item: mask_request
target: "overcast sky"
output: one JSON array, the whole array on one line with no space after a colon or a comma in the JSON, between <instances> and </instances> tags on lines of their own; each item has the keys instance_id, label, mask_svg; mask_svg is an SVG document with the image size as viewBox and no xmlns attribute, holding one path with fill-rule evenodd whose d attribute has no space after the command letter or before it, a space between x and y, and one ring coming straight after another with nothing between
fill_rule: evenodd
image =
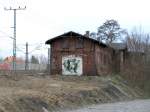
<instances>
[{"instance_id":1,"label":"overcast sky","mask_svg":"<svg viewBox=\"0 0 150 112\"><path fill-rule=\"evenodd\" d=\"M141 26L145 32L150 32L150 4L149 0L0 0L0 52L0 56L12 55L12 39L8 38L8 36L13 36L13 29L10 27L13 27L13 11L4 11L4 7L8 8L12 7L13 8L24 7L25 5L28 9L17 11L17 45L20 49L24 50L24 44L27 42L32 45L30 51L32 51L35 47L41 43L43 43L47 40L68 31L74 31L83 34L86 30L93 31L97 31L97 27L101 25L108 19L114 19L118 21L122 28L124 28L130 31L133 27L137 26ZM18 51L18 56L22 53ZM41 54L46 51L40 51ZM43 46L45 50L44 44L43 45Z\"/></svg>"}]
</instances>

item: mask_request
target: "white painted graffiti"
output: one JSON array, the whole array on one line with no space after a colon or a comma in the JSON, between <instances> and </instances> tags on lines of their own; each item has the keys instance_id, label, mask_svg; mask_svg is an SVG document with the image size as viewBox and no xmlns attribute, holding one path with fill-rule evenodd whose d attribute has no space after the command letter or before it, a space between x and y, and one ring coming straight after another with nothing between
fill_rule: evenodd
<instances>
[{"instance_id":1,"label":"white painted graffiti","mask_svg":"<svg viewBox=\"0 0 150 112\"><path fill-rule=\"evenodd\" d=\"M66 75L82 75L82 58L81 57L77 57L73 55L68 56L62 57L62 71L63 73L61 74Z\"/></svg>"}]
</instances>

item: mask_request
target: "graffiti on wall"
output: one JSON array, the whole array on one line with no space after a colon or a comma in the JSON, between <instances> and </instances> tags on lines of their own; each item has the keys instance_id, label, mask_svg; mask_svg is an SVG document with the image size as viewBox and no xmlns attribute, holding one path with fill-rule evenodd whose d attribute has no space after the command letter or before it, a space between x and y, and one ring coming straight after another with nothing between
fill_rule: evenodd
<instances>
[{"instance_id":1,"label":"graffiti on wall","mask_svg":"<svg viewBox=\"0 0 150 112\"><path fill-rule=\"evenodd\" d=\"M61 74L66 75L82 75L82 58L81 57L77 57L73 55L68 56L62 57L62 71L63 73Z\"/></svg>"}]
</instances>

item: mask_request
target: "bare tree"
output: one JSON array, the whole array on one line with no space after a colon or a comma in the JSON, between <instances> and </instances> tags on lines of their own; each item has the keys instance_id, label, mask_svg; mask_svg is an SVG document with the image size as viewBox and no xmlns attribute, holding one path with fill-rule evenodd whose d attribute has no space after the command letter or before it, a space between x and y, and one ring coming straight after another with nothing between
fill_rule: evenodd
<instances>
[{"instance_id":1,"label":"bare tree","mask_svg":"<svg viewBox=\"0 0 150 112\"><path fill-rule=\"evenodd\" d=\"M97 33L95 32L91 32L90 34L90 38L97 40Z\"/></svg>"},{"instance_id":2,"label":"bare tree","mask_svg":"<svg viewBox=\"0 0 150 112\"><path fill-rule=\"evenodd\" d=\"M33 55L32 54L30 62L34 64L39 64L39 61L37 57Z\"/></svg>"},{"instance_id":3,"label":"bare tree","mask_svg":"<svg viewBox=\"0 0 150 112\"><path fill-rule=\"evenodd\" d=\"M41 55L38 57L39 59L40 64L47 64L48 62L48 60L45 55Z\"/></svg>"},{"instance_id":4,"label":"bare tree","mask_svg":"<svg viewBox=\"0 0 150 112\"><path fill-rule=\"evenodd\" d=\"M99 41L105 41L107 43L111 43L117 39L121 37L121 35L125 33L125 29L124 31L122 28L121 29L119 24L116 20L110 19L112 20L108 20L104 23L103 24L102 26L98 27L97 37Z\"/></svg>"},{"instance_id":5,"label":"bare tree","mask_svg":"<svg viewBox=\"0 0 150 112\"><path fill-rule=\"evenodd\" d=\"M145 88L149 87L148 89L150 90L149 84L148 86L147 82L148 83L150 79L149 73L150 74L150 42L150 38L149 34L146 34L140 30L139 31L135 30L128 35L126 39L126 43L128 48L128 53L125 64L124 69L124 71L125 75L123 75L129 79L129 80L133 81L136 85L140 85L140 87Z\"/></svg>"},{"instance_id":6,"label":"bare tree","mask_svg":"<svg viewBox=\"0 0 150 112\"><path fill-rule=\"evenodd\" d=\"M136 52L140 52L147 53L148 51L147 52L148 49L150 38L149 34L142 33L142 32L140 29L139 31L135 30L131 32L131 34L126 37L126 41L128 48L129 51Z\"/></svg>"}]
</instances>

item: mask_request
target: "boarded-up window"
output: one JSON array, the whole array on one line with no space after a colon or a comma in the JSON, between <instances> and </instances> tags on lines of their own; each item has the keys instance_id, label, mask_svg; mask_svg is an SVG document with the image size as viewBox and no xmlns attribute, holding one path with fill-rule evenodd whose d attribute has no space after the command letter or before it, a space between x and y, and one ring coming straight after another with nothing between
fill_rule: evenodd
<instances>
[{"instance_id":1,"label":"boarded-up window","mask_svg":"<svg viewBox=\"0 0 150 112\"><path fill-rule=\"evenodd\" d=\"M104 65L108 64L107 63L107 59L105 53L103 56Z\"/></svg>"},{"instance_id":2,"label":"boarded-up window","mask_svg":"<svg viewBox=\"0 0 150 112\"><path fill-rule=\"evenodd\" d=\"M68 49L69 47L69 40L64 38L63 40L62 38L62 48L64 49Z\"/></svg>"},{"instance_id":3,"label":"boarded-up window","mask_svg":"<svg viewBox=\"0 0 150 112\"><path fill-rule=\"evenodd\" d=\"M83 38L77 38L76 44L76 48L83 48Z\"/></svg>"}]
</instances>

